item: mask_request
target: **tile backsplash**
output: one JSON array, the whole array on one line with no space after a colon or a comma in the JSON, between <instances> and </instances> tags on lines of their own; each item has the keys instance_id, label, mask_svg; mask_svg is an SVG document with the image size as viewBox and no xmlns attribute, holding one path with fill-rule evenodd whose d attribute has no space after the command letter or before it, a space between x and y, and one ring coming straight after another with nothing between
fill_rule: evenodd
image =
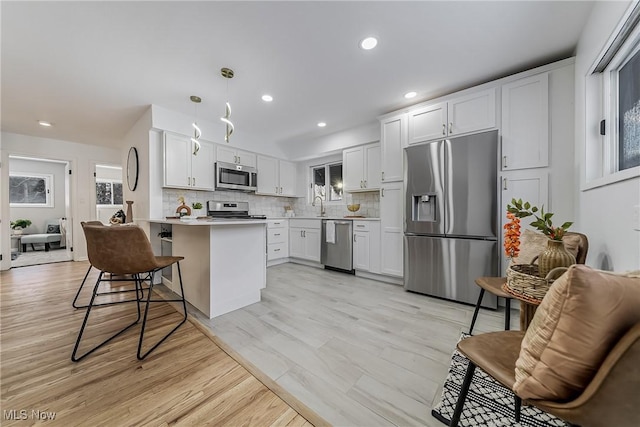
<instances>
[{"instance_id":1,"label":"tile backsplash","mask_svg":"<svg viewBox=\"0 0 640 427\"><path fill-rule=\"evenodd\" d=\"M163 217L176 216L176 210L179 205L178 197L183 196L190 207L193 202L201 202L206 211L206 201L210 200L223 201L248 201L251 215L265 215L269 217L284 217L285 206L291 206L297 217L308 216L313 217L319 215L320 211L319 203L314 207L308 202L306 197L293 198L256 195L252 193L248 193L232 191L219 191L211 192L191 190L163 189ZM346 202L326 205L326 212L328 216L340 217L348 215L361 215L367 217L379 217L379 192L371 192L346 194ZM360 204L360 210L354 213L349 212L346 207L346 203Z\"/></svg>"}]
</instances>

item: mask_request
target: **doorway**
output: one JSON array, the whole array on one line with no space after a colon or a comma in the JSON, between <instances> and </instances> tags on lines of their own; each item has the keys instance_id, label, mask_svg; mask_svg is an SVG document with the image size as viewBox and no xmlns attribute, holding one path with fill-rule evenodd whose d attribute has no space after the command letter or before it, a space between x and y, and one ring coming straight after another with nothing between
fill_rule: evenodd
<instances>
[{"instance_id":1,"label":"doorway","mask_svg":"<svg viewBox=\"0 0 640 427\"><path fill-rule=\"evenodd\" d=\"M9 199L11 227L11 268L72 260L71 197L71 185L69 175L70 161L18 156L9 156Z\"/></svg>"}]
</instances>

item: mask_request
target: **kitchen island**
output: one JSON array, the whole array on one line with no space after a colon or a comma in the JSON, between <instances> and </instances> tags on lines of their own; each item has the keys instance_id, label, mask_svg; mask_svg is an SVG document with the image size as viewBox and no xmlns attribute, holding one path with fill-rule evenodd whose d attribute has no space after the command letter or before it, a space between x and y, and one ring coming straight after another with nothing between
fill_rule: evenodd
<instances>
[{"instance_id":1,"label":"kitchen island","mask_svg":"<svg viewBox=\"0 0 640 427\"><path fill-rule=\"evenodd\" d=\"M185 296L186 300L210 319L260 301L260 290L266 286L266 221L253 219L216 219L187 221L175 220L146 220L149 224L149 236L156 255L166 255L183 256L184 260L180 262ZM171 271L163 272L162 281L176 293L180 293L180 289L177 269L175 265Z\"/></svg>"}]
</instances>

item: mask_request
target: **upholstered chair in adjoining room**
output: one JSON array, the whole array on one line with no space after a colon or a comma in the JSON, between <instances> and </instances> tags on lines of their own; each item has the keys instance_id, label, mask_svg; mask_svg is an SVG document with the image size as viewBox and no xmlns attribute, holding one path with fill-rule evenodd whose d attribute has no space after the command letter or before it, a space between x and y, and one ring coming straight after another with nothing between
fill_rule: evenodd
<instances>
[{"instance_id":1,"label":"upholstered chair in adjoining room","mask_svg":"<svg viewBox=\"0 0 640 427\"><path fill-rule=\"evenodd\" d=\"M162 343L187 320L187 310L179 261L185 258L176 256L154 256L150 242L142 229L137 226L111 226L83 224L89 260L92 267L100 271L93 289L90 301L72 353L71 361L79 361L138 323L141 317L140 303L146 303L139 337L137 355L138 359L143 359ZM135 286L136 298L124 301L134 303L136 307L136 319L113 335L78 356L78 349L82 340L92 310L107 304L96 304L100 282L111 280L102 278L105 273L110 273L116 275L131 275ZM167 303L170 302L180 302L182 306L182 318L176 326L146 351L142 351L143 343L149 312L150 303ZM155 273L177 262L177 267L180 284L180 299L152 299ZM142 283L144 275L149 275L149 286L146 290L147 295L145 300Z\"/></svg>"},{"instance_id":2,"label":"upholstered chair in adjoining room","mask_svg":"<svg viewBox=\"0 0 640 427\"><path fill-rule=\"evenodd\" d=\"M514 297L503 290L502 286L506 281L506 277L479 277L474 282L481 288L468 333L472 334L477 318L485 291L505 300L505 317L504 330L510 330L510 319L511 301ZM524 230L520 244L521 251L519 256L511 261L513 263L529 263L546 248L546 243L548 239L545 235L528 230ZM563 239L566 249L575 256L577 264L585 264L588 250L588 241L587 236L581 233L573 232L567 232Z\"/></svg>"},{"instance_id":3,"label":"upholstered chair in adjoining room","mask_svg":"<svg viewBox=\"0 0 640 427\"><path fill-rule=\"evenodd\" d=\"M542 301L527 331L504 331L485 333L463 339L458 344L458 349L469 361L467 370L450 425L457 426L460 419L474 414L463 412L468 391L482 394L482 385L475 386L473 380L474 372L477 366L515 394L515 422L519 420L521 403L534 406L574 425L589 427L640 427L640 272L622 275L592 269L582 265L574 265L554 283Z\"/></svg>"}]
</instances>

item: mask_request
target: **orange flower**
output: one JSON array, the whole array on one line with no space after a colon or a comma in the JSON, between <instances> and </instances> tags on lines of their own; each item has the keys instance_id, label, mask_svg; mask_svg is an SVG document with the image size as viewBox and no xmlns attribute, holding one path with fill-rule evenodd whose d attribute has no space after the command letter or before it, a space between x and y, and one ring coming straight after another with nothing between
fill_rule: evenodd
<instances>
[{"instance_id":1,"label":"orange flower","mask_svg":"<svg viewBox=\"0 0 640 427\"><path fill-rule=\"evenodd\" d=\"M515 214L509 212L505 215L510 221L504 225L504 246L506 257L513 258L518 256L520 243L519 236L520 238L520 219L515 216Z\"/></svg>"}]
</instances>

